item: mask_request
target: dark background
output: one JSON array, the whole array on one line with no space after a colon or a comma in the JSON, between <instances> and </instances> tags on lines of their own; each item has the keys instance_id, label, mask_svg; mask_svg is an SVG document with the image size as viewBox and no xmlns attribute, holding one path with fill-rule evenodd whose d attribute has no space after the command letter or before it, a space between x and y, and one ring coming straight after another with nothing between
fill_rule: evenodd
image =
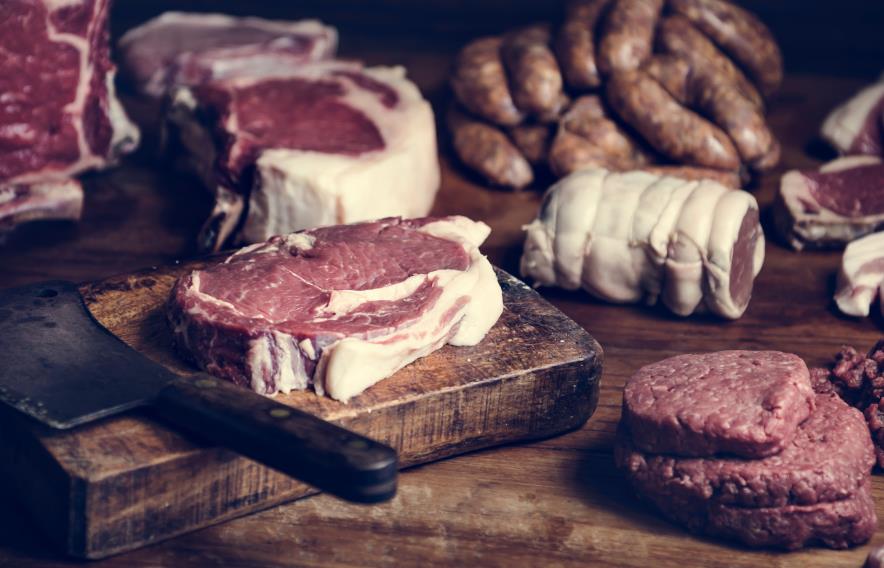
<instances>
[{"instance_id":1,"label":"dark background","mask_svg":"<svg viewBox=\"0 0 884 568\"><path fill-rule=\"evenodd\" d=\"M301 1L245 0L117 0L112 17L112 26L116 35L166 10L209 11L287 19L318 18L340 30L341 56L359 57L360 49L370 37L376 46L379 36L389 43L391 50L420 50L423 45L455 49L476 35L499 33L511 27L538 21L555 21L562 12L563 1L501 0L305 0ZM836 75L875 77L884 69L884 0L744 0L739 3L760 16L771 28L783 48L787 71L795 73L815 72Z\"/></svg>"}]
</instances>

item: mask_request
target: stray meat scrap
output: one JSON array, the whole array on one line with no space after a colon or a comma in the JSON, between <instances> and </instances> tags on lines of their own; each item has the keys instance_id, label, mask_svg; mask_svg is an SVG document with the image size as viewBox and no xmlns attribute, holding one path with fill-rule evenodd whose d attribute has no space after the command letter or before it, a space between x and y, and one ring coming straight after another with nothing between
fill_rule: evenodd
<instances>
[{"instance_id":1,"label":"stray meat scrap","mask_svg":"<svg viewBox=\"0 0 884 568\"><path fill-rule=\"evenodd\" d=\"M881 398L884 394L884 339L877 342L867 354L863 355L851 346L844 346L835 356L833 363L825 368L815 368L810 371L816 392L835 392L850 405L855 407L864 413L874 443L879 467L884 467L884 403Z\"/></svg>"}]
</instances>

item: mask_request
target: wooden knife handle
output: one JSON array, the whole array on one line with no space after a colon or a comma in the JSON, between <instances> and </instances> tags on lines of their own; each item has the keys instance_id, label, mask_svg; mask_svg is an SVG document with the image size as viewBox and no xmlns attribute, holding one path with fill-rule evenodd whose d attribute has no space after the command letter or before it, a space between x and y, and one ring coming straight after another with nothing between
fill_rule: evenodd
<instances>
[{"instance_id":1,"label":"wooden knife handle","mask_svg":"<svg viewBox=\"0 0 884 568\"><path fill-rule=\"evenodd\" d=\"M369 503L386 501L395 495L398 465L396 451L390 447L357 434L317 417L206 374L174 380L162 390L155 403L159 415L182 428L341 498L351 501Z\"/></svg>"}]
</instances>

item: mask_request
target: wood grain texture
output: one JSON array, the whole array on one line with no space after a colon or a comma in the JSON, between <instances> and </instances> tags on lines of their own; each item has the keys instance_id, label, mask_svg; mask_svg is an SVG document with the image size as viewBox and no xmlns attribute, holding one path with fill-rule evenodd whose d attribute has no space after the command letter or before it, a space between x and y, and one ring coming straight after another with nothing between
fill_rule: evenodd
<instances>
[{"instance_id":1,"label":"wood grain texture","mask_svg":"<svg viewBox=\"0 0 884 568\"><path fill-rule=\"evenodd\" d=\"M401 465L406 467L502 443L546 437L579 427L596 407L602 360L601 349L587 333L515 278L501 271L498 275L504 294L505 312L483 341L475 347L445 347L409 366L344 404L305 390L275 397L275 401L319 416L396 448ZM182 434L164 423L161 413L147 410L140 414L109 419L71 431L55 432L35 427L37 447L22 448L18 442L29 435L24 426L14 439L0 434L0 457L17 465L4 471L13 485L19 486L38 520L74 556L99 558L315 492L312 488L229 452ZM194 373L172 350L171 334L164 317L164 306L176 278L208 262L202 261L162 267L81 286L81 295L97 320L132 347L181 374ZM47 476L45 459L50 460L49 475L65 477L68 489L54 503L27 486Z\"/></svg>"},{"instance_id":2,"label":"wood grain texture","mask_svg":"<svg viewBox=\"0 0 884 568\"><path fill-rule=\"evenodd\" d=\"M306 566L471 565L494 566L602 566L667 567L708 566L859 567L871 546L884 544L884 531L879 530L871 543L846 552L815 549L792 553L754 551L712 539L691 536L636 501L613 466L610 449L619 414L622 384L639 366L676 353L734 348L792 350L814 365L826 361L843 342L867 348L883 333L880 319L851 319L837 314L831 299L839 253L793 253L772 239L767 248L767 258L746 316L734 323L708 318L679 319L660 309L602 304L583 293L540 290L544 296L583 326L605 347L606 362L598 409L587 424L575 432L549 440L488 450L407 470L401 475L399 495L389 504L368 508L345 504L323 495L287 504L94 564L99 567L208 566L259 567ZM209 206L186 178L155 173L137 162L107 175L89 179L85 221L77 228L56 224L25 229L0 254L0 287L50 277L94 279L191 255L190 239ZM783 165L752 187L767 214L780 173L786 168L815 166L827 155L814 138L826 112L863 84L863 80L792 74L771 109L771 126L784 145ZM443 186L435 209L438 214L461 213L491 224L493 232L485 248L495 263L512 272L516 268L523 238L520 227L534 216L540 199L539 190L512 194L486 188L457 167L443 142ZM0 567L64 566L69 563L46 546L45 538L10 497L0 503ZM423 90L437 98L450 58L418 43L407 53L383 47L364 53L370 61L404 62ZM170 432L140 438L136 456L172 446L176 452L170 466L178 475L169 486L187 482L191 475L225 476L223 469L205 473L187 462L194 450ZM108 467L125 469L130 458L110 435L95 445L108 456ZM215 493L237 492L257 478L243 476L210 486ZM872 479L879 515L884 520L884 476ZM112 500L115 487L108 485L89 498ZM46 492L45 501L52 502L53 480L32 487ZM159 510L171 493L152 496ZM117 426L122 433L138 427L135 420ZM265 480L271 491L280 491L279 480ZM111 501L103 511L112 513L121 507ZM138 479L132 489L144 491ZM203 513L191 502L193 514Z\"/></svg>"}]
</instances>

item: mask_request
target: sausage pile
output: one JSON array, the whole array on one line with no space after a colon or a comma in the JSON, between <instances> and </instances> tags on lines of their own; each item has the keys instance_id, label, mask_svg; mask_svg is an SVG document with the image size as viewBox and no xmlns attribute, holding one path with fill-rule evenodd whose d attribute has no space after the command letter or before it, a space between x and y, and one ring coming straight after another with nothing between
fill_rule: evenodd
<instances>
[{"instance_id":1,"label":"sausage pile","mask_svg":"<svg viewBox=\"0 0 884 568\"><path fill-rule=\"evenodd\" d=\"M459 52L450 81L457 101L447 115L455 151L463 162L493 184L518 189L532 183L537 168L546 166L558 178L589 165L619 171L651 168L689 178L711 178L736 188L747 171L765 171L779 162L780 148L764 118L764 101L778 89L782 78L782 57L770 31L752 14L725 0L574 0L568 5L564 22L557 28L542 24L472 41Z\"/></svg>"}]
</instances>

